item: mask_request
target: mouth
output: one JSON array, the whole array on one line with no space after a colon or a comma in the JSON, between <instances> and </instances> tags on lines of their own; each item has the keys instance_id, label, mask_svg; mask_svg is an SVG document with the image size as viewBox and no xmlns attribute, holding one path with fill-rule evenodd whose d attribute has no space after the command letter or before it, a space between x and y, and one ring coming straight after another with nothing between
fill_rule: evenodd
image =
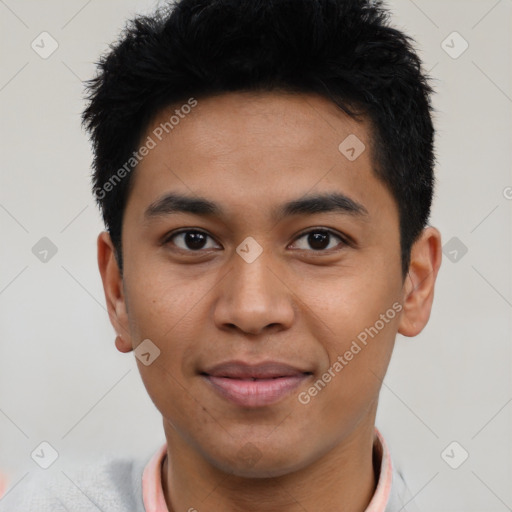
<instances>
[{"instance_id":1,"label":"mouth","mask_svg":"<svg viewBox=\"0 0 512 512\"><path fill-rule=\"evenodd\" d=\"M281 400L312 376L312 372L293 367L289 365L277 362L268 362L257 364L251 364L239 361L230 361L213 367L199 374L218 395L234 404L242 407L251 408L261 407L273 404Z\"/></svg>"}]
</instances>

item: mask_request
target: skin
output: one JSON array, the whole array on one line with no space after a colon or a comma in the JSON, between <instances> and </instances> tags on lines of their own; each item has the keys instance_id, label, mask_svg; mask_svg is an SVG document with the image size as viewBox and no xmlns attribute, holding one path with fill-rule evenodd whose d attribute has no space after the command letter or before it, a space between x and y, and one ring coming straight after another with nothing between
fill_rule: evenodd
<instances>
[{"instance_id":1,"label":"skin","mask_svg":"<svg viewBox=\"0 0 512 512\"><path fill-rule=\"evenodd\" d=\"M364 511L376 487L372 450L378 396L398 332L406 336L416 336L429 320L436 278L441 262L441 239L438 229L427 227L412 248L409 274L402 277L397 204L385 185L373 172L368 123L353 121L328 100L312 95L291 95L276 93L232 93L197 101L198 105L142 160L134 174L123 222L123 276L119 271L110 237L105 231L98 237L98 258L110 319L117 333L116 346L122 353L131 351L148 338L162 351L149 367L137 361L144 385L162 416L167 443L162 482L169 511L269 511L338 510L341 503L345 512ZM275 359L314 373L293 393L269 406L250 409L233 404L215 393L199 374L200 369L233 359L257 362ZM292 215L276 221L271 212L282 203L317 193L341 192L366 208L366 216L337 211ZM298 394L308 390L350 347L358 334L374 324L396 302L402 308L307 405L298 402ZM147 217L144 211L169 192L204 197L219 204L225 212L223 216L171 213ZM169 239L169 233L185 228L206 231L205 248L193 251L181 235ZM355 161L349 161L337 148L350 133L365 143L366 149ZM328 229L352 241L349 245L333 235L321 250L312 248L306 232ZM263 249L262 255L249 264L235 250L250 235ZM147 133L173 113L175 106L159 113ZM242 454L255 453L256 463Z\"/></svg>"}]
</instances>

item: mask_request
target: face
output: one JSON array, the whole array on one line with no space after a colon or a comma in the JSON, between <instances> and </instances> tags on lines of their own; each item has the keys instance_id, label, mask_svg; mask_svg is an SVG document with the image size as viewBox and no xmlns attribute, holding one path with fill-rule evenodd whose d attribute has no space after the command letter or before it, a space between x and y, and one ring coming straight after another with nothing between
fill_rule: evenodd
<instances>
[{"instance_id":1,"label":"face","mask_svg":"<svg viewBox=\"0 0 512 512\"><path fill-rule=\"evenodd\" d=\"M147 133L156 143L136 168L123 220L123 277L119 276L108 235L100 235L100 265L112 321L120 336L119 350L134 350L143 341L161 353L148 366L136 359L145 387L163 417L167 437L180 449L216 468L244 476L275 476L298 470L347 445L364 428L373 426L379 389L391 355L397 330L411 336L428 321L429 299L419 316L408 302L415 289L401 274L398 210L390 192L373 171L368 125L349 119L333 103L315 96L235 93L202 100L164 136L157 129L173 115L175 108L161 112ZM429 242L421 254L438 254ZM339 146L348 137L351 144Z\"/></svg>"}]
</instances>

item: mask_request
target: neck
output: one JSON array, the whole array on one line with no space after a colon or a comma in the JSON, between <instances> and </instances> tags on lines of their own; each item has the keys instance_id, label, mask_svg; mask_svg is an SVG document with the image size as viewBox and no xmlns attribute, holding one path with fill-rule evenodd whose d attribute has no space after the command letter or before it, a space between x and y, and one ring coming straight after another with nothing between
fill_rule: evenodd
<instances>
[{"instance_id":1,"label":"neck","mask_svg":"<svg viewBox=\"0 0 512 512\"><path fill-rule=\"evenodd\" d=\"M372 423L363 429L359 428L327 453L300 469L280 476L269 478L263 475L257 478L248 478L230 474L213 466L178 435L174 429L166 430L167 444L167 454L162 465L162 485L169 512L204 510L211 512L275 512L302 512L306 510L337 510L341 507L344 512L364 512L374 493L378 476L373 459L374 427Z\"/></svg>"}]
</instances>

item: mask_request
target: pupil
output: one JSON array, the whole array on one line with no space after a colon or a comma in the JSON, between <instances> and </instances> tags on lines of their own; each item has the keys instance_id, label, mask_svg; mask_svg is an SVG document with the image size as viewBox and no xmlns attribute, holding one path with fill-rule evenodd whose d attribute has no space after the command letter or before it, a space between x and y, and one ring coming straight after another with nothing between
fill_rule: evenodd
<instances>
[{"instance_id":1,"label":"pupil","mask_svg":"<svg viewBox=\"0 0 512 512\"><path fill-rule=\"evenodd\" d=\"M185 242L187 246L191 249L200 249L203 247L205 242L205 238L206 238L204 234L199 232L187 232L185 238Z\"/></svg>"},{"instance_id":2,"label":"pupil","mask_svg":"<svg viewBox=\"0 0 512 512\"><path fill-rule=\"evenodd\" d=\"M329 238L329 234L324 232L315 232L308 235L308 241L310 245L313 249L323 249L328 246Z\"/></svg>"}]
</instances>

